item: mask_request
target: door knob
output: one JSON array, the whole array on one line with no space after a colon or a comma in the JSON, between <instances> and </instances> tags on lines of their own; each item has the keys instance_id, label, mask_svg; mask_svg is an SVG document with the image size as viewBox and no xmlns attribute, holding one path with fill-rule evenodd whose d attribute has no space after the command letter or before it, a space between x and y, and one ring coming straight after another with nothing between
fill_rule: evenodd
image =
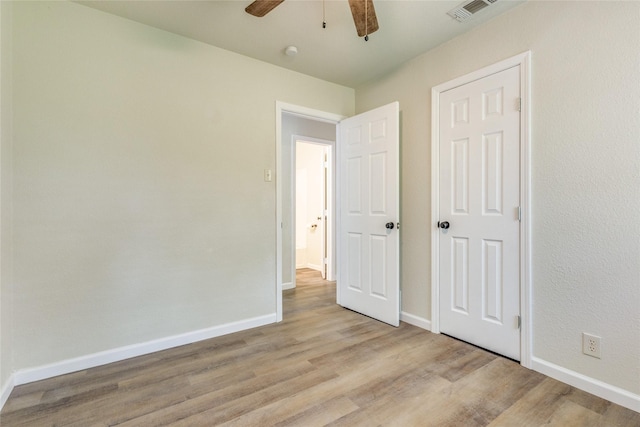
<instances>
[{"instance_id":1,"label":"door knob","mask_svg":"<svg viewBox=\"0 0 640 427\"><path fill-rule=\"evenodd\" d=\"M449 222L445 221L443 222L438 222L438 227L442 229L448 229L450 225L449 226Z\"/></svg>"},{"instance_id":2,"label":"door knob","mask_svg":"<svg viewBox=\"0 0 640 427\"><path fill-rule=\"evenodd\" d=\"M387 223L386 223L385 227L390 230L394 228L394 224L393 222L389 222Z\"/></svg>"}]
</instances>

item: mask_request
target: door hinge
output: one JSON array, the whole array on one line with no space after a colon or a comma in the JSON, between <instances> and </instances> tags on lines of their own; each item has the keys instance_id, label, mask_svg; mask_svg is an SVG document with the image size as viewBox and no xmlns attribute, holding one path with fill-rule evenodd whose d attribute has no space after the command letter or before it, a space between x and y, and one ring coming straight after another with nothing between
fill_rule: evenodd
<instances>
[{"instance_id":1,"label":"door hinge","mask_svg":"<svg viewBox=\"0 0 640 427\"><path fill-rule=\"evenodd\" d=\"M521 329L521 316L519 315L517 316L516 317L517 325L517 329Z\"/></svg>"},{"instance_id":2,"label":"door hinge","mask_svg":"<svg viewBox=\"0 0 640 427\"><path fill-rule=\"evenodd\" d=\"M520 205L517 209L518 221L522 222L521 221L521 217L522 219L521 212L521 208Z\"/></svg>"},{"instance_id":3,"label":"door hinge","mask_svg":"<svg viewBox=\"0 0 640 427\"><path fill-rule=\"evenodd\" d=\"M518 98L517 101L517 108L520 113L522 110L522 98Z\"/></svg>"}]
</instances>

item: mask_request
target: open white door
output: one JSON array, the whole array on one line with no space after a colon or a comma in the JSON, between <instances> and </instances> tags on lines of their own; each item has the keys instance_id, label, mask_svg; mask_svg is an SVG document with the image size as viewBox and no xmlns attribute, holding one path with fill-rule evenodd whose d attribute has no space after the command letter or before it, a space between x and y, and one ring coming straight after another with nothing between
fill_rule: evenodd
<instances>
[{"instance_id":1,"label":"open white door","mask_svg":"<svg viewBox=\"0 0 640 427\"><path fill-rule=\"evenodd\" d=\"M347 308L395 326L399 325L400 304L399 273L399 104L395 102L376 109L344 120L339 123L338 164L339 204L338 255L338 303Z\"/></svg>"}]
</instances>

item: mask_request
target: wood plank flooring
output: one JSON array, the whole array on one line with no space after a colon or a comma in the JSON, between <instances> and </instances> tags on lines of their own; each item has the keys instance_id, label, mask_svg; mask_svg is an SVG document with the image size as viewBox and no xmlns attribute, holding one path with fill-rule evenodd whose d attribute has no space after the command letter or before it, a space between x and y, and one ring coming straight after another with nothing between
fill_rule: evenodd
<instances>
[{"instance_id":1,"label":"wood plank flooring","mask_svg":"<svg viewBox=\"0 0 640 427\"><path fill-rule=\"evenodd\" d=\"M335 283L323 281L315 270L300 270L297 279L298 288L284 292L284 322L16 387L0 415L0 426L160 426L164 425L183 426L475 426L640 426L640 414L611 403L522 367L516 363L446 336L433 334L404 323L394 328L339 307L335 303Z\"/></svg>"}]
</instances>

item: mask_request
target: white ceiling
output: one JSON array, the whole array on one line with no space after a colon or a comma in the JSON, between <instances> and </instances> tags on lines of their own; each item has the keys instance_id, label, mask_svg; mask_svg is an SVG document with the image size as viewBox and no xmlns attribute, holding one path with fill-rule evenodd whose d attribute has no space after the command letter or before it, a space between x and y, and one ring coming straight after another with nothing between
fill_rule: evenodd
<instances>
[{"instance_id":1,"label":"white ceiling","mask_svg":"<svg viewBox=\"0 0 640 427\"><path fill-rule=\"evenodd\" d=\"M463 2L459 0L373 0L380 29L371 35L368 42L357 36L347 0L326 0L324 4L327 28L323 30L323 2L316 0L287 0L263 18L256 18L243 11L252 0L202 1L180 0L163 1L155 0L131 0L125 1L94 0L78 2L87 6L107 12L292 70L350 87L355 87L389 72L408 60L520 4L526 0L500 0L476 14L463 24L453 19L446 13ZM294 57L285 56L284 51L289 44L298 47L298 54Z\"/></svg>"}]
</instances>

